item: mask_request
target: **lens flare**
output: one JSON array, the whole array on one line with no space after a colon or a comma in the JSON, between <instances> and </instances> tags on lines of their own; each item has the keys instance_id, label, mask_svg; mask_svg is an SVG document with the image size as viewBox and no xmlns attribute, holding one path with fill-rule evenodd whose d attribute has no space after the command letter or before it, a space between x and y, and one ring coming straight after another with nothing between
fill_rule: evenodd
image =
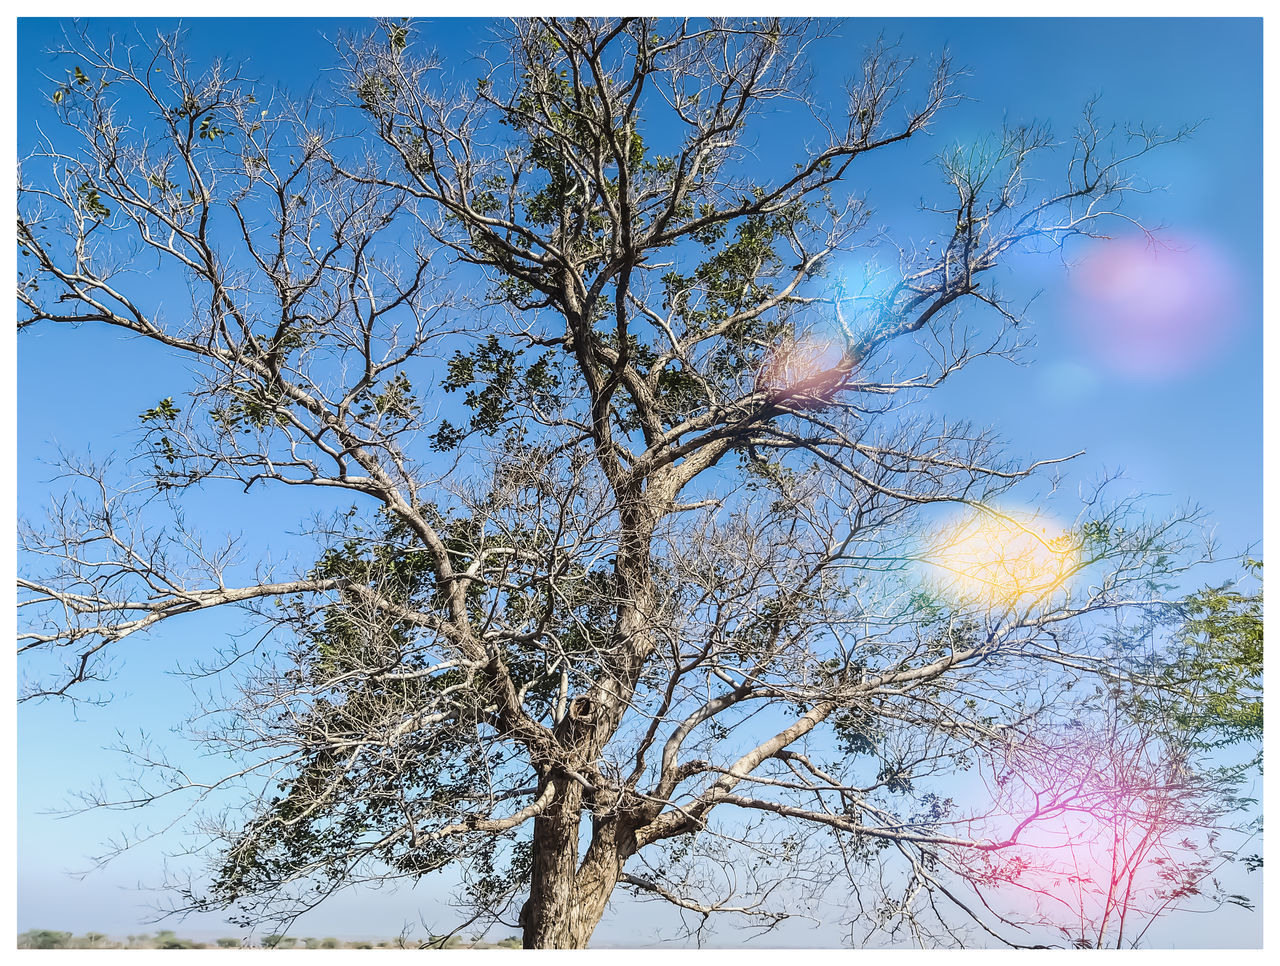
<instances>
[{"instance_id":1,"label":"lens flare","mask_svg":"<svg viewBox=\"0 0 1280 966\"><path fill-rule=\"evenodd\" d=\"M872 261L832 267L823 279L815 281L806 293L825 308L812 315L792 333L785 334L768 352L759 375L759 385L771 391L786 391L793 394L822 396L839 387L856 365L855 348L871 335L877 316L876 306L886 286L880 271Z\"/></svg>"},{"instance_id":2,"label":"lens flare","mask_svg":"<svg viewBox=\"0 0 1280 966\"><path fill-rule=\"evenodd\" d=\"M763 373L763 385L772 390L789 390L797 392L818 393L830 388L847 374L840 365L843 357L842 347L836 341L811 332L783 340L770 352Z\"/></svg>"},{"instance_id":3,"label":"lens flare","mask_svg":"<svg viewBox=\"0 0 1280 966\"><path fill-rule=\"evenodd\" d=\"M1153 380L1185 373L1208 361L1227 343L1238 320L1236 289L1228 262L1207 243L1180 241L1165 247L1153 248L1143 239L1127 238L1099 242L1072 274L1073 302L1071 315L1078 335L1101 364L1122 375Z\"/></svg>"},{"instance_id":4,"label":"lens flare","mask_svg":"<svg viewBox=\"0 0 1280 966\"><path fill-rule=\"evenodd\" d=\"M1079 916L1078 946L1118 945L1125 934L1124 920L1149 921L1159 916L1184 883L1198 881L1209 868L1218 831L1205 824L1203 803L1188 782L1183 758L1158 735L1133 722L1117 721L1118 704L1101 713L1068 722L1040 722L1025 744L1010 744L1011 754L989 775L990 808L969 827L969 835L1009 845L979 860L979 871L993 884L1011 884L1043 914L1055 919L1067 908Z\"/></svg>"},{"instance_id":5,"label":"lens flare","mask_svg":"<svg viewBox=\"0 0 1280 966\"><path fill-rule=\"evenodd\" d=\"M821 296L831 301L835 313L827 324L832 337L848 345L860 344L870 339L885 322L885 308L893 290L901 279L900 273L883 267L876 258L864 256L832 267L820 291Z\"/></svg>"},{"instance_id":6,"label":"lens flare","mask_svg":"<svg viewBox=\"0 0 1280 966\"><path fill-rule=\"evenodd\" d=\"M1031 605L1065 590L1070 579L1080 567L1080 542L1066 527L1044 516L980 507L941 529L936 542L925 556L932 582L941 595L962 604L984 606L992 610Z\"/></svg>"}]
</instances>

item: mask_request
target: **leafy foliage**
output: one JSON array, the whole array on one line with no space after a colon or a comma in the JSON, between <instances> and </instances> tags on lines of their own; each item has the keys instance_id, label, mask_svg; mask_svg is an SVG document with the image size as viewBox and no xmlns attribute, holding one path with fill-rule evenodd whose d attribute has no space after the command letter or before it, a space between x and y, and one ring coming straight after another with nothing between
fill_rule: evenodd
<instances>
[{"instance_id":1,"label":"leafy foliage","mask_svg":"<svg viewBox=\"0 0 1280 966\"><path fill-rule=\"evenodd\" d=\"M1260 561L1246 560L1244 580L1258 582L1255 590L1245 591L1238 581L1201 589L1185 598L1176 612L1178 621L1169 647L1161 649L1144 667L1152 676L1149 686L1138 693L1134 714L1143 719L1158 720L1174 739L1204 750L1249 742L1260 742L1263 732L1263 683L1264 631Z\"/></svg>"}]
</instances>

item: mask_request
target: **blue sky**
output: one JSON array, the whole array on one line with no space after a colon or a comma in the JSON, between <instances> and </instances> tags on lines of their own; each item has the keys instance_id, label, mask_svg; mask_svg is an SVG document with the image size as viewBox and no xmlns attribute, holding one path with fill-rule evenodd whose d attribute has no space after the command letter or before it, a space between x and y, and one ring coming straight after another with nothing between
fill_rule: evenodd
<instances>
[{"instance_id":1,"label":"blue sky","mask_svg":"<svg viewBox=\"0 0 1280 966\"><path fill-rule=\"evenodd\" d=\"M1042 293L1030 313L1037 344L1021 369L998 363L975 365L928 403L936 411L999 427L1014 457L1042 459L1087 451L1068 471L1073 487L1106 471L1123 470L1130 488L1154 494L1165 507L1192 501L1206 507L1226 558L1262 550L1262 80L1260 20L912 20L851 20L814 51L818 91L836 91L866 41L881 33L923 57L946 47L969 74L961 86L968 99L941 117L928 138L863 169L867 189L879 212L876 221L904 234L919 230L918 203L941 196L932 156L955 143L972 141L1008 122L1046 120L1065 138L1088 98L1099 93L1102 117L1168 126L1204 119L1194 139L1149 157L1141 172L1168 189L1137 199L1128 212L1149 224L1162 223L1179 250L1155 264L1121 240L1104 252L1081 246L1065 253L1075 269L1052 257L1020 259L1003 284L1009 295ZM168 674L178 660L240 627L239 617L223 617L174 627L126 649L112 689L119 699L103 707L25 706L18 713L19 927L139 932L137 883L153 880L157 852L145 849L80 882L64 876L137 816L108 812L55 820L41 814L94 774L111 774L117 766L99 751L117 730L166 732L190 705L183 683ZM19 512L37 516L50 490L47 462L58 447L99 455L126 450L136 434L138 413L178 390L183 377L171 358L154 348L86 329L24 333L17 346ZM248 72L297 93L326 82L323 68L333 62L328 37L356 22L263 20L191 21L190 47L196 60L224 54L247 65ZM59 22L27 19L18 26L18 134L20 155L45 111L50 83L40 78L64 69L43 51L59 42ZM427 881L413 893L390 899L345 898L312 931L327 935L391 934L439 901L438 887ZM235 504L236 524L249 533L279 533L278 520L304 521L290 494L263 493ZM485 22L457 20L422 25L421 34L460 68L485 35ZM762 164L787 161L777 151L795 118L778 118L755 145ZM1132 325L1135 302L1169 300L1166 315L1117 338L1117 326ZM598 942L640 942L646 919L602 925ZM93 22L97 36L126 32L134 21ZM1241 918L1234 933L1246 945L1257 918ZM272 553L288 554L291 540L273 535ZM186 929L235 934L215 921ZM205 508L223 510L214 493ZM1137 354L1159 363L1137 366Z\"/></svg>"}]
</instances>

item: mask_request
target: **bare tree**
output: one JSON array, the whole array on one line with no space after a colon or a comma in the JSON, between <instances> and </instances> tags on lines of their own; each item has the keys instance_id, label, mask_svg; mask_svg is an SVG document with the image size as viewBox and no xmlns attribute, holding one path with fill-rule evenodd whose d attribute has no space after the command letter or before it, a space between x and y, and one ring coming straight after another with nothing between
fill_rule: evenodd
<instances>
[{"instance_id":1,"label":"bare tree","mask_svg":"<svg viewBox=\"0 0 1280 966\"><path fill-rule=\"evenodd\" d=\"M724 910L775 923L821 897L829 883L897 856L902 895L875 895L866 921L922 929L921 901L999 925L933 881L940 864L1018 843L970 834L975 819L944 792L966 764L1008 756L1009 738L1063 707L1077 678L1118 673L1091 620L1160 602L1150 577L1182 565L1186 521L1144 522L1138 508L1089 496L1073 522L1052 524L1002 510L1001 495L1045 468L1004 460L991 432L923 417L914 402L975 359L1018 351L1020 315L995 284L1005 256L1099 233L1135 189L1130 163L1185 133L1103 128L1090 111L1064 146L1043 127L1011 127L980 147L942 155L937 240L917 247L871 227L871 205L850 186L863 154L903 151L956 96L948 60L924 69L882 43L868 49L838 110L826 110L809 91L805 53L832 25L798 20L674 21L521 20L501 27L480 80L461 84L403 22L342 44L343 81L331 99L288 104L227 65L193 66L174 36L135 46L78 36L52 102L62 128L22 161L19 212L21 326L99 324L166 346L200 381L143 414L143 477L82 463L47 525L24 527L19 651L73 654L64 674L33 683L27 697L76 694L121 639L180 616L236 604L263 625L256 653L222 655L233 691L195 718L205 739L243 761L236 774L200 782L158 759L132 805L179 790L243 796L204 821L215 863L197 908L238 906L250 920L284 919L347 884L461 867L476 922L519 920L527 947L583 947L619 886L703 917ZM206 544L194 525L157 522L216 481L351 495L351 511L317 521L315 564L243 580L234 544ZM752 131L782 101L813 119L788 169L770 173L752 157ZM842 276L839 258L859 248L876 270L872 285ZM190 306L163 310L153 278L185 284Z\"/></svg>"},{"instance_id":2,"label":"bare tree","mask_svg":"<svg viewBox=\"0 0 1280 966\"><path fill-rule=\"evenodd\" d=\"M1033 816L1020 845L996 855L969 853L965 881L986 883L991 898L1002 892L1003 906L1057 932L1074 948L1137 947L1157 921L1176 913L1209 913L1227 903L1252 909L1250 897L1229 891L1222 881L1223 872L1258 833L1258 822L1239 810L1252 800L1240 796L1249 766L1214 764L1151 720L1131 716L1128 695L1114 691L1055 727L1043 721L1034 735L1021 735L1009 743L1010 753L991 784L997 822L984 831L999 836L996 827ZM967 858L956 853L955 863L964 867Z\"/></svg>"}]
</instances>

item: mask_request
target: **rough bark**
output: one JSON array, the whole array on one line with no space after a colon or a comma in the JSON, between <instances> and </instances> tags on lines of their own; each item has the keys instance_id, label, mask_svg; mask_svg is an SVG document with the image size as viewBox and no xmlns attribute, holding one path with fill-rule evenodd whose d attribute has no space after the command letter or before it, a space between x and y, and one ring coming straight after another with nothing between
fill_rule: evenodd
<instances>
[{"instance_id":1,"label":"rough bark","mask_svg":"<svg viewBox=\"0 0 1280 966\"><path fill-rule=\"evenodd\" d=\"M634 822L619 808L616 795L598 798L574 781L535 822L530 896L521 912L524 948L584 949L601 919L627 859L635 852ZM591 840L584 858L578 862L583 819L588 811L593 812Z\"/></svg>"},{"instance_id":2,"label":"rough bark","mask_svg":"<svg viewBox=\"0 0 1280 966\"><path fill-rule=\"evenodd\" d=\"M534 949L584 948L598 920L583 922L577 900L576 879L583 789L576 783L569 783L548 808L534 822L530 895L522 910L520 920L525 948Z\"/></svg>"}]
</instances>

